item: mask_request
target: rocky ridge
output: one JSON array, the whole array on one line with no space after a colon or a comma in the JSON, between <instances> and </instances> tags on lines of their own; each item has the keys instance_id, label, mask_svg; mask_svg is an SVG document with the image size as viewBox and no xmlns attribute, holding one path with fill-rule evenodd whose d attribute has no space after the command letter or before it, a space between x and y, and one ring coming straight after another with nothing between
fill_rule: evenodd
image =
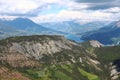
<instances>
[{"instance_id":1,"label":"rocky ridge","mask_svg":"<svg viewBox=\"0 0 120 80\"><path fill-rule=\"evenodd\" d=\"M56 80L56 78L61 79L65 78L64 77L60 77L54 74L63 74L60 76L65 75L70 75L66 77L68 78L66 79L73 80L79 80L77 79L85 80L113 80L113 77L115 80L119 80L119 74L117 78L112 75L115 75L113 70L111 69L111 65L108 65L114 61L114 60L119 58L119 50L120 47L104 47L100 42L92 40L92 41L87 42L78 44L78 43L66 39L62 36L50 35L36 35L32 36L27 36L13 37L5 39L0 41L0 65L1 65L9 69L10 68L17 70L17 72L23 73L28 75L30 78L27 79L34 78L33 80L35 80L43 78L46 76L46 79L42 79L45 80L49 79ZM112 51L116 53L118 53L118 54L113 54ZM83 76L83 72L84 74L86 76ZM90 77L88 76L92 76L92 79Z\"/></svg>"}]
</instances>

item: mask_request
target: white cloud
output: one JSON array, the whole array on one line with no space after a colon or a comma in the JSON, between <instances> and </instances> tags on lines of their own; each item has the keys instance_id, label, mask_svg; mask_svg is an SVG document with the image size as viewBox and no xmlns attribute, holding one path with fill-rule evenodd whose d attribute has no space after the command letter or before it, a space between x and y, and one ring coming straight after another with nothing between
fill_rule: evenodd
<instances>
[{"instance_id":1,"label":"white cloud","mask_svg":"<svg viewBox=\"0 0 120 80\"><path fill-rule=\"evenodd\" d=\"M111 21L117 18L114 16L115 14L105 12L99 11L80 11L82 12L78 11L72 11L64 10L62 11L61 12L57 14L53 14L43 15L36 17L32 18L33 20L39 23L46 22L50 22L63 21L76 20L80 20L85 22L86 20L86 22L97 21Z\"/></svg>"},{"instance_id":2,"label":"white cloud","mask_svg":"<svg viewBox=\"0 0 120 80\"><path fill-rule=\"evenodd\" d=\"M23 14L29 12L30 12L35 9L40 8L44 8L44 4L46 8L46 5L55 4L63 5L64 2L61 0L0 0L0 13L10 13L15 14L13 13L17 13L21 14L19 13ZM64 0L66 1L68 0Z\"/></svg>"},{"instance_id":3,"label":"white cloud","mask_svg":"<svg viewBox=\"0 0 120 80\"><path fill-rule=\"evenodd\" d=\"M118 13L120 12L120 7L112 7L114 8L110 8L106 10L105 11L105 12L109 12Z\"/></svg>"},{"instance_id":4,"label":"white cloud","mask_svg":"<svg viewBox=\"0 0 120 80\"><path fill-rule=\"evenodd\" d=\"M0 10L0 13L24 13L29 12L29 11L34 9L38 7L38 5L35 5L37 4L33 1L31 0L0 0L0 5L1 3L0 8L1 6Z\"/></svg>"},{"instance_id":5,"label":"white cloud","mask_svg":"<svg viewBox=\"0 0 120 80\"><path fill-rule=\"evenodd\" d=\"M98 20L107 20L109 21L114 20L118 20L120 17L120 7L112 7L102 10L89 10L87 9L91 6L90 3L80 3L74 2L71 0L0 0L0 18L14 18L18 17L22 14L23 17L27 17L30 18L35 21L39 23L42 22L48 22L61 21L76 20L80 20L86 22ZM39 14L43 12L44 13L45 10L50 10L55 11L51 9L50 9L52 5L54 5L55 3L57 7L58 6L63 7L61 6L68 7L64 10L59 11L56 13L51 13L51 12L47 14L41 14ZM30 15L35 15L34 17ZM29 15L31 16L26 16ZM102 2L101 4L103 4ZM14 15L11 15L12 14Z\"/></svg>"},{"instance_id":6,"label":"white cloud","mask_svg":"<svg viewBox=\"0 0 120 80\"><path fill-rule=\"evenodd\" d=\"M69 2L69 4L67 4L68 9L71 10L81 10L85 9L89 7L89 4L87 3L79 3L73 2Z\"/></svg>"},{"instance_id":7,"label":"white cloud","mask_svg":"<svg viewBox=\"0 0 120 80\"><path fill-rule=\"evenodd\" d=\"M18 17L19 16L10 16L4 15L0 15L0 19L11 20L12 20Z\"/></svg>"}]
</instances>

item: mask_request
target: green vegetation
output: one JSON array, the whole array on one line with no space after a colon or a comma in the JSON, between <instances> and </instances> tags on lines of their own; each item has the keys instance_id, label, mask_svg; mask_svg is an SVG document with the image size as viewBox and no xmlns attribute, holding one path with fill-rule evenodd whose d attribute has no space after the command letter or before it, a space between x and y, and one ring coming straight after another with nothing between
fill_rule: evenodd
<instances>
[{"instance_id":1,"label":"green vegetation","mask_svg":"<svg viewBox=\"0 0 120 80\"><path fill-rule=\"evenodd\" d=\"M49 77L51 74L47 68L46 68L42 70L26 69L22 71L19 71L23 73L23 75L25 75L29 77L33 80L51 80Z\"/></svg>"},{"instance_id":2,"label":"green vegetation","mask_svg":"<svg viewBox=\"0 0 120 80\"><path fill-rule=\"evenodd\" d=\"M90 80L99 80L98 76L95 75L91 73L89 73L82 69L78 68L79 72L84 76L85 76Z\"/></svg>"},{"instance_id":3,"label":"green vegetation","mask_svg":"<svg viewBox=\"0 0 120 80\"><path fill-rule=\"evenodd\" d=\"M76 69L75 66L76 65L61 65L63 66L58 65L54 65L54 66L47 67L41 70L39 70L29 69L24 72L24 74L26 74L34 80L77 80L75 79L79 80L77 79L86 80L99 80L98 76L91 73L89 73L86 71L80 68ZM89 79L86 79L87 78Z\"/></svg>"},{"instance_id":4,"label":"green vegetation","mask_svg":"<svg viewBox=\"0 0 120 80\"><path fill-rule=\"evenodd\" d=\"M55 77L56 77L61 80L71 80L73 79L69 76L68 76L64 73L60 71L56 71L55 73Z\"/></svg>"},{"instance_id":5,"label":"green vegetation","mask_svg":"<svg viewBox=\"0 0 120 80\"><path fill-rule=\"evenodd\" d=\"M95 52L102 63L106 64L110 62L112 62L117 59L120 59L120 46L116 46L112 47L107 47L99 48L95 49Z\"/></svg>"},{"instance_id":6,"label":"green vegetation","mask_svg":"<svg viewBox=\"0 0 120 80\"><path fill-rule=\"evenodd\" d=\"M73 69L72 71L72 65L62 65L61 67L71 73L72 73Z\"/></svg>"}]
</instances>

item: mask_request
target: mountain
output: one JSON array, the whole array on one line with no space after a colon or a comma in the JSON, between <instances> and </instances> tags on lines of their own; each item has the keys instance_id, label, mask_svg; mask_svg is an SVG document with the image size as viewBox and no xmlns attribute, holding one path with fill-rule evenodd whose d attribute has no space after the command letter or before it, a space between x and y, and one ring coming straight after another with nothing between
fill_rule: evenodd
<instances>
[{"instance_id":1,"label":"mountain","mask_svg":"<svg viewBox=\"0 0 120 80\"><path fill-rule=\"evenodd\" d=\"M0 23L0 39L1 39L12 36L17 36L15 35L19 36L24 34L25 35L27 33L20 31L19 31L10 26L6 25L2 23Z\"/></svg>"},{"instance_id":2,"label":"mountain","mask_svg":"<svg viewBox=\"0 0 120 80\"><path fill-rule=\"evenodd\" d=\"M91 22L83 24L79 23L81 22L75 21L65 21L61 22L56 22L46 23L42 23L40 24L46 27L57 31L66 32L70 34L75 34L73 35L78 34L80 34L88 31L95 30L104 26L105 24L106 26L106 22L98 22L100 21Z\"/></svg>"},{"instance_id":3,"label":"mountain","mask_svg":"<svg viewBox=\"0 0 120 80\"><path fill-rule=\"evenodd\" d=\"M60 34L58 35L63 35L67 38L71 40L78 41L76 42L81 42L80 37L75 35L70 34L66 32L62 32L57 30L58 31L48 28L47 28L32 21L32 20L25 18L17 18L13 20L5 20L1 19L0 21L1 25L2 23L1 28L4 28L4 30L2 29L0 30L6 34L2 34L0 35L0 39L1 39L12 36L18 36L33 35L40 35L45 34L50 35L54 34L55 35ZM5 27L6 26L8 27Z\"/></svg>"},{"instance_id":4,"label":"mountain","mask_svg":"<svg viewBox=\"0 0 120 80\"><path fill-rule=\"evenodd\" d=\"M114 22L108 25L107 26L95 31L88 32L82 36L82 39L85 40L97 40L104 44L114 44L119 43L120 39L120 21L116 21L118 22Z\"/></svg>"},{"instance_id":5,"label":"mountain","mask_svg":"<svg viewBox=\"0 0 120 80\"><path fill-rule=\"evenodd\" d=\"M6 39L0 40L0 72L1 74L0 79L3 80L120 80L119 75L120 77L119 71L120 65L119 67L120 57L120 46L114 46L104 47L104 45L100 46L94 46L90 43L100 45L102 44L97 41L90 41L82 43L78 43L68 40L62 36L52 35L35 35L33 36L21 36L11 37Z\"/></svg>"},{"instance_id":6,"label":"mountain","mask_svg":"<svg viewBox=\"0 0 120 80\"><path fill-rule=\"evenodd\" d=\"M42 34L65 34L63 32L57 31L43 27L44 26L39 25L31 20L26 18L17 18L13 20L0 20L0 24L1 23L5 25L10 27L8 28L11 28L21 32L25 32L26 34L24 35L28 34L27 35ZM9 30L8 31L9 33Z\"/></svg>"}]
</instances>

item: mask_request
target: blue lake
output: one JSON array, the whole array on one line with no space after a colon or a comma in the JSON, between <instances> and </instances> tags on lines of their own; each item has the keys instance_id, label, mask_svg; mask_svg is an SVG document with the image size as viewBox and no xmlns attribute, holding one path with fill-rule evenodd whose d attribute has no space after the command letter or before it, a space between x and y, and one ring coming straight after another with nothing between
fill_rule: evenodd
<instances>
[{"instance_id":1,"label":"blue lake","mask_svg":"<svg viewBox=\"0 0 120 80\"><path fill-rule=\"evenodd\" d=\"M66 37L66 38L70 40L72 40L78 42L83 42L83 40L81 40L81 36L74 35L70 34L64 36Z\"/></svg>"}]
</instances>

